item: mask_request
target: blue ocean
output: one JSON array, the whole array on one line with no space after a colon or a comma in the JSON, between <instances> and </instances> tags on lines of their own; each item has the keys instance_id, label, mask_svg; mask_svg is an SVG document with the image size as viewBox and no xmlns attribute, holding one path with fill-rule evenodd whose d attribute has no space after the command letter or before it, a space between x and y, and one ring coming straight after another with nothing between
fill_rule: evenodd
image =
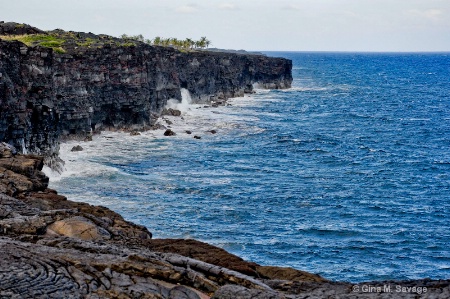
<instances>
[{"instance_id":1,"label":"blue ocean","mask_svg":"<svg viewBox=\"0 0 450 299\"><path fill-rule=\"evenodd\" d=\"M66 162L66 171L61 175L51 174L51 186L71 199L109 207L129 220L147 226L155 238L194 238L220 247L243 258L264 265L287 266L319 274L328 279L355 282L377 280L430 278L437 279L450 278L450 53L330 53L268 52L269 56L285 57L293 60L293 86L287 90L256 90L255 94L229 100L229 106L211 107L191 104L188 91L183 89L183 102L178 104L171 101L170 105L183 111L182 117L166 117L159 122L177 132L177 136L165 137L162 130L144 132L139 136L131 136L127 133L107 132L94 136L94 142L67 142L61 146L61 156ZM79 144L85 149L81 152L70 152L71 147Z\"/></svg>"}]
</instances>

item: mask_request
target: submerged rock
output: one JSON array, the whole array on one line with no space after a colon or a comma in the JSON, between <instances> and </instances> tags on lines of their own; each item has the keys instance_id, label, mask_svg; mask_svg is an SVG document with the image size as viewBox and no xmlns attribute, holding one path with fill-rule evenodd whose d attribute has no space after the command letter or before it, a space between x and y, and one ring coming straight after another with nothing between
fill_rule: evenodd
<instances>
[{"instance_id":1,"label":"submerged rock","mask_svg":"<svg viewBox=\"0 0 450 299\"><path fill-rule=\"evenodd\" d=\"M196 135L192 138L199 139L201 139L201 137Z\"/></svg>"},{"instance_id":2,"label":"submerged rock","mask_svg":"<svg viewBox=\"0 0 450 299\"><path fill-rule=\"evenodd\" d=\"M184 131L187 133L185 134L192 134L192 131L188 130Z\"/></svg>"}]
</instances>

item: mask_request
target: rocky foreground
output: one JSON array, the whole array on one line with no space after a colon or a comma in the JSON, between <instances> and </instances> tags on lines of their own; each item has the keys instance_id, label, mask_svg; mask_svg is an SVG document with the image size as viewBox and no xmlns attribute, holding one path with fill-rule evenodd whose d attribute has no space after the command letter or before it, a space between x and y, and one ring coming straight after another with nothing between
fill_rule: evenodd
<instances>
[{"instance_id":1,"label":"rocky foreground","mask_svg":"<svg viewBox=\"0 0 450 299\"><path fill-rule=\"evenodd\" d=\"M6 144L0 144L0 251L2 256L0 260L0 298L7 298L231 298L450 298L450 280L433 281L429 280L394 282L376 282L355 284L328 281L320 276L289 268L263 266L243 260L219 248L194 240L152 239L151 233L144 227L126 221L118 214L104 207L71 201L48 188L48 179L42 171L43 158L39 156L18 154Z\"/></svg>"}]
</instances>

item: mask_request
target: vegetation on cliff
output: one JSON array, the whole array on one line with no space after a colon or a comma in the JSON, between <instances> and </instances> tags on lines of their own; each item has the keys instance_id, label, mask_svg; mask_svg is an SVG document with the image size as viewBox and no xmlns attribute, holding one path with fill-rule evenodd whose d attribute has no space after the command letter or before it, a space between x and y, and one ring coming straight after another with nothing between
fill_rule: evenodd
<instances>
[{"instance_id":1,"label":"vegetation on cliff","mask_svg":"<svg viewBox=\"0 0 450 299\"><path fill-rule=\"evenodd\" d=\"M92 48L100 48L106 46L122 46L126 47L139 45L141 43L158 46L171 47L185 51L189 51L195 49L203 49L209 47L212 42L205 37L201 37L198 41L190 38L182 40L175 38L167 38L157 37L153 39L145 39L143 35L131 35L123 34L118 38L103 34L97 35L90 33L75 32L58 29L51 31L36 31L37 29L26 24L10 23L5 23L10 26L2 25L9 29L0 31L0 39L11 41L15 40L23 43L29 46L39 46L51 48L57 53L65 53L68 49L81 47Z\"/></svg>"},{"instance_id":2,"label":"vegetation on cliff","mask_svg":"<svg viewBox=\"0 0 450 299\"><path fill-rule=\"evenodd\" d=\"M208 48L211 44L211 41L206 38L207 37L202 37L198 40L194 40L190 38L185 38L187 39L182 40L175 38L165 38L158 36L152 40L143 38L143 35L129 36L124 34L120 37L124 40L131 41L131 42L135 41L142 42L152 45L169 47L173 47L181 50L200 49Z\"/></svg>"},{"instance_id":3,"label":"vegetation on cliff","mask_svg":"<svg viewBox=\"0 0 450 299\"><path fill-rule=\"evenodd\" d=\"M65 51L62 46L65 42L65 40L57 36L48 34L22 34L20 35L6 35L0 36L0 39L12 41L12 40L16 40L21 42L29 46L41 46L51 48L58 53L64 53Z\"/></svg>"}]
</instances>

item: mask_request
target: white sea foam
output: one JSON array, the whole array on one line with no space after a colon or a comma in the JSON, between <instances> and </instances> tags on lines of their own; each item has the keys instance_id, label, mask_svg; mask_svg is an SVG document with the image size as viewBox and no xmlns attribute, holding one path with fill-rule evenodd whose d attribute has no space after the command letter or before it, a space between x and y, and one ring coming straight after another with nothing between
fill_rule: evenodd
<instances>
[{"instance_id":1,"label":"white sea foam","mask_svg":"<svg viewBox=\"0 0 450 299\"><path fill-rule=\"evenodd\" d=\"M227 102L232 106L226 106L212 107L208 105L200 104L191 104L190 96L188 90L182 91L183 99L181 103L177 103L173 101L169 101L167 108L179 109L182 113L182 117L164 116L158 121L161 125L168 127L176 133L178 138L190 138L194 135L204 135L206 131L214 130L227 131L237 129L247 129L251 131L257 127L245 127L245 121L258 121L258 118L241 112L241 108L246 106L255 105L254 98L249 96L231 99ZM191 131L192 135L187 135L185 131ZM163 132L160 132L161 136Z\"/></svg>"},{"instance_id":2,"label":"white sea foam","mask_svg":"<svg viewBox=\"0 0 450 299\"><path fill-rule=\"evenodd\" d=\"M193 104L188 90L182 89L182 101L170 100L165 108L179 109L182 113L181 117L169 116L163 116L157 122L174 131L178 135L169 137L164 136L164 129L141 132L141 135L133 136L125 132L115 132L105 131L98 135L93 135L93 140L89 142L79 141L68 141L61 144L60 151L60 157L65 161L64 170L61 174L53 171L45 166L44 171L50 178L50 182L57 182L65 178L74 177L105 176L121 172L114 165L131 163L141 161L150 155L163 152L169 146L171 141L178 139L192 139L194 135L202 136L202 140L218 138L222 135L238 131L237 136L242 136L251 133L257 133L264 130L255 125L259 119L252 111L242 112L244 108L256 105L260 102L269 101L279 101L275 98L258 97L255 102L255 97L251 96L229 99L230 106L211 107L203 104ZM71 151L73 147L78 145L83 146L83 151ZM210 130L216 130L218 134L210 134ZM192 135L185 132L191 131Z\"/></svg>"},{"instance_id":3,"label":"white sea foam","mask_svg":"<svg viewBox=\"0 0 450 299\"><path fill-rule=\"evenodd\" d=\"M25 154L29 154L28 153L27 149L25 145L24 138L22 138L21 141L22 150L22 154L27 155Z\"/></svg>"},{"instance_id":4,"label":"white sea foam","mask_svg":"<svg viewBox=\"0 0 450 299\"><path fill-rule=\"evenodd\" d=\"M189 90L183 88L182 87L181 92L182 99L181 104L178 100L174 99L170 99L167 103L166 108L170 108L179 110L183 112L187 111L191 108L192 104L192 99Z\"/></svg>"}]
</instances>

